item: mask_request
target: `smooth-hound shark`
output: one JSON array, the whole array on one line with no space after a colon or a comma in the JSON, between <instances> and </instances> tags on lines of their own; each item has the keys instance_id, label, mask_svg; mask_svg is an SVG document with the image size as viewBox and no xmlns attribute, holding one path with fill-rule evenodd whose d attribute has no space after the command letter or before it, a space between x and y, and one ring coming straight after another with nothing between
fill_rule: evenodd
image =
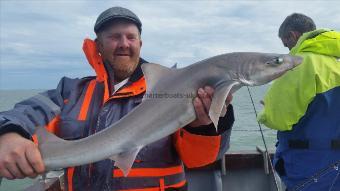
<instances>
[{"instance_id":1,"label":"smooth-hound shark","mask_svg":"<svg viewBox=\"0 0 340 191\"><path fill-rule=\"evenodd\" d=\"M256 86L265 84L279 77L302 62L303 58L284 54L244 52L235 52L212 57L180 69L173 68L169 68L156 64L148 63L142 64L142 69L146 79L147 89L142 103L121 119L107 128L93 135L79 140L69 141L64 140L48 132L43 128L38 128L37 132L39 140L39 146L46 169L51 170L61 168L86 164L110 158L114 161L114 165L118 167L127 175L140 149L147 145L173 133L196 119L192 98L196 96L198 88L206 86L212 86L215 90L212 99L209 115L215 127L217 127L219 118L226 99L227 95L234 92L243 86ZM156 96L159 95L177 95L177 97L169 96Z\"/></svg>"}]
</instances>

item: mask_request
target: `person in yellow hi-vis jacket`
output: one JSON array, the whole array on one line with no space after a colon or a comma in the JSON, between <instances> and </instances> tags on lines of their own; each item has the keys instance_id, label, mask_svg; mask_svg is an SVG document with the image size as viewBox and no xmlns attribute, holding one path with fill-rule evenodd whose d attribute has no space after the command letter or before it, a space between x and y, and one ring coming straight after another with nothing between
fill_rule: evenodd
<instances>
[{"instance_id":1,"label":"person in yellow hi-vis jacket","mask_svg":"<svg viewBox=\"0 0 340 191\"><path fill-rule=\"evenodd\" d=\"M279 28L279 35L284 45L290 49L290 54L303 57L304 59L302 64L275 81L269 89L264 98L264 108L258 117L258 121L270 128L278 130L277 138L278 136L277 148L274 160L274 167L289 190L319 191L324 190L340 190L340 71L340 33L329 29L316 29L315 25L312 19L302 14L294 13L286 18Z\"/></svg>"}]
</instances>

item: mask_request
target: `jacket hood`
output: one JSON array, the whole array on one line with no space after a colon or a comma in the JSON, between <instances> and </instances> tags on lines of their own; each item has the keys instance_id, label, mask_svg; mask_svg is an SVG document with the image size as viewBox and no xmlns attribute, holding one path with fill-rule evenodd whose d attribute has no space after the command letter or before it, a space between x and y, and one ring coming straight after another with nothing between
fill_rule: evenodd
<instances>
[{"instance_id":1,"label":"jacket hood","mask_svg":"<svg viewBox=\"0 0 340 191\"><path fill-rule=\"evenodd\" d=\"M320 54L337 57L340 57L340 34L339 32L328 29L320 29L305 33L299 38L299 39L295 47L294 46L290 53L294 55L299 52L311 52L315 53Z\"/></svg>"}]
</instances>

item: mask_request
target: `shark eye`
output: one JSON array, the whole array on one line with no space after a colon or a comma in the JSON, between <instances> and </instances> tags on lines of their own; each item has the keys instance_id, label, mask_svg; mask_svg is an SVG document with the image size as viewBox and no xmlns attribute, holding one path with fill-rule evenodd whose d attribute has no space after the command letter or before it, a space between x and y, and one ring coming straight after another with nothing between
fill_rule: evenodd
<instances>
[{"instance_id":1,"label":"shark eye","mask_svg":"<svg viewBox=\"0 0 340 191\"><path fill-rule=\"evenodd\" d=\"M275 65L279 65L283 63L283 58L281 57L276 57L271 60L265 63L268 64Z\"/></svg>"},{"instance_id":2,"label":"shark eye","mask_svg":"<svg viewBox=\"0 0 340 191\"><path fill-rule=\"evenodd\" d=\"M275 60L275 64L282 64L283 62L283 58L281 57L276 57Z\"/></svg>"}]
</instances>

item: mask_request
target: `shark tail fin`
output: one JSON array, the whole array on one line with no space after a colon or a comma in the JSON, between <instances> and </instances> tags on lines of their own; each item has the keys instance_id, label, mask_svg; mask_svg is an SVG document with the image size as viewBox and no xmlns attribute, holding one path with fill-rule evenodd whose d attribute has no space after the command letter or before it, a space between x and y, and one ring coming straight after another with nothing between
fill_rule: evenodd
<instances>
[{"instance_id":1,"label":"shark tail fin","mask_svg":"<svg viewBox=\"0 0 340 191\"><path fill-rule=\"evenodd\" d=\"M114 166L118 167L121 171L122 170L125 177L127 176L134 162L137 155L141 148L142 147L136 147L138 148L134 148L126 152L121 153L117 155L110 157L110 159L114 161Z\"/></svg>"}]
</instances>

